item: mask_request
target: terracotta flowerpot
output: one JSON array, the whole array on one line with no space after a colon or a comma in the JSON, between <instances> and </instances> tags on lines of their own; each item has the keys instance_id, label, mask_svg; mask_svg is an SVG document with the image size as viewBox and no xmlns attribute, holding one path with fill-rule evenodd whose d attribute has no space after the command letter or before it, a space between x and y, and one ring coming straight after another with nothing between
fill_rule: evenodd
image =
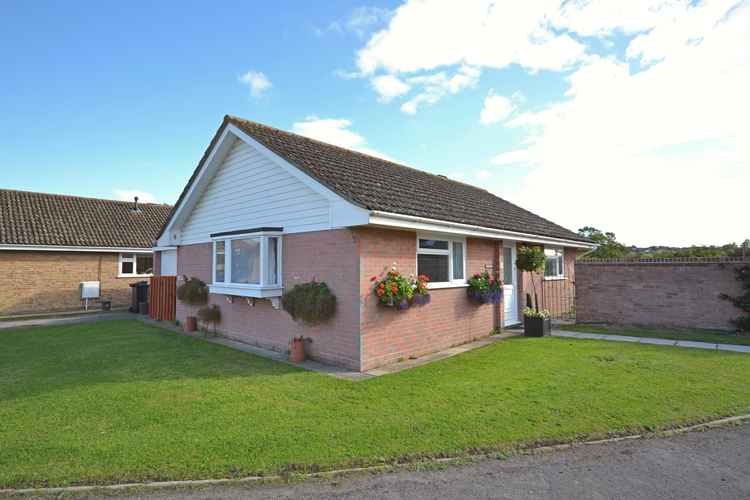
<instances>
[{"instance_id":1,"label":"terracotta flowerpot","mask_svg":"<svg viewBox=\"0 0 750 500\"><path fill-rule=\"evenodd\" d=\"M305 339L301 338L293 338L290 344L290 361L295 363L299 363L304 362L306 358L305 351Z\"/></svg>"},{"instance_id":2,"label":"terracotta flowerpot","mask_svg":"<svg viewBox=\"0 0 750 500\"><path fill-rule=\"evenodd\" d=\"M193 316L187 316L186 319L184 329L185 327L185 331L189 332L193 332L197 330L197 318Z\"/></svg>"}]
</instances>

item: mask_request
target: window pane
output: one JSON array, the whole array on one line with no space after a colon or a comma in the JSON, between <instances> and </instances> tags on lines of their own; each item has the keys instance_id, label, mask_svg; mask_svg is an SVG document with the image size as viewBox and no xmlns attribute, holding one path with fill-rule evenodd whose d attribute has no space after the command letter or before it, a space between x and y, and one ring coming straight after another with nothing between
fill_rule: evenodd
<instances>
[{"instance_id":1,"label":"window pane","mask_svg":"<svg viewBox=\"0 0 750 500\"><path fill-rule=\"evenodd\" d=\"M121 265L121 274L133 274L133 262L131 261L123 261Z\"/></svg>"},{"instance_id":2,"label":"window pane","mask_svg":"<svg viewBox=\"0 0 750 500\"><path fill-rule=\"evenodd\" d=\"M217 282L225 282L225 241L217 241L216 244L215 267L215 278Z\"/></svg>"},{"instance_id":3,"label":"window pane","mask_svg":"<svg viewBox=\"0 0 750 500\"><path fill-rule=\"evenodd\" d=\"M448 270L449 266L449 259L448 255L438 255L418 254L417 259L417 270L418 274L424 274L428 276L431 282L448 282L449 280Z\"/></svg>"},{"instance_id":4,"label":"window pane","mask_svg":"<svg viewBox=\"0 0 750 500\"><path fill-rule=\"evenodd\" d=\"M448 241L437 240L423 239L419 239L419 247L423 249L446 250L448 250Z\"/></svg>"},{"instance_id":5,"label":"window pane","mask_svg":"<svg viewBox=\"0 0 750 500\"><path fill-rule=\"evenodd\" d=\"M513 267L514 263L512 261L513 249L509 247L503 247L503 269L504 275L503 280L505 284L512 285L513 283Z\"/></svg>"},{"instance_id":6,"label":"window pane","mask_svg":"<svg viewBox=\"0 0 750 500\"><path fill-rule=\"evenodd\" d=\"M452 242L453 252L453 279L464 279L463 260L463 244L459 242Z\"/></svg>"},{"instance_id":7,"label":"window pane","mask_svg":"<svg viewBox=\"0 0 750 500\"><path fill-rule=\"evenodd\" d=\"M231 279L232 283L236 283L259 284L260 256L260 245L258 239L244 239L240 240L231 240L231 247L232 254L231 263Z\"/></svg>"},{"instance_id":8,"label":"window pane","mask_svg":"<svg viewBox=\"0 0 750 500\"><path fill-rule=\"evenodd\" d=\"M121 254L122 260L132 260L134 255L135 254Z\"/></svg>"},{"instance_id":9,"label":"window pane","mask_svg":"<svg viewBox=\"0 0 750 500\"><path fill-rule=\"evenodd\" d=\"M269 237L268 240L268 269L267 267L268 284L278 284L278 237Z\"/></svg>"},{"instance_id":10,"label":"window pane","mask_svg":"<svg viewBox=\"0 0 750 500\"><path fill-rule=\"evenodd\" d=\"M142 255L140 254L136 256L136 274L140 274L144 275L153 273L153 255Z\"/></svg>"},{"instance_id":11,"label":"window pane","mask_svg":"<svg viewBox=\"0 0 750 500\"><path fill-rule=\"evenodd\" d=\"M554 258L548 257L547 258L545 262L545 276L555 276L556 274L555 270L556 264Z\"/></svg>"}]
</instances>

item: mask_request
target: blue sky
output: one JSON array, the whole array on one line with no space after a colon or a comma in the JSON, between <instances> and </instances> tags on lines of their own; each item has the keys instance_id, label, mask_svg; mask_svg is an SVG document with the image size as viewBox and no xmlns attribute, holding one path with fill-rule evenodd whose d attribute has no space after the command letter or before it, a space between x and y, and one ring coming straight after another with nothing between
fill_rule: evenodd
<instances>
[{"instance_id":1,"label":"blue sky","mask_svg":"<svg viewBox=\"0 0 750 500\"><path fill-rule=\"evenodd\" d=\"M610 16L584 9L522 12L499 5L481 5L452 12L460 3L380 2L241 2L212 5L196 2L82 2L3 2L0 7L0 187L111 198L133 190L148 193L160 202L173 203L225 114L233 114L385 156L413 166L477 184L571 228L594 224L618 233L627 243L719 243L748 237L729 225L717 229L707 217L703 234L678 221L679 211L635 225L632 202L622 190L641 190L631 180L613 187L615 177L657 172L655 183L663 183L678 168L687 179L683 196L673 195L669 203L688 209L694 196L727 189L746 179L747 150L739 150L734 114L743 110L722 101L721 114L699 105L695 120L674 124L665 118L678 104L652 106L673 82L684 80L680 63L690 49L709 62L719 50L728 65L746 56L721 44L731 35L748 37L746 2L728 2L702 11L691 1L679 12L686 21L669 24L673 11L658 19L636 8ZM482 19L502 23L487 36L472 37ZM270 85L252 92L247 73L262 73ZM696 82L706 91L740 92L711 80ZM701 144L695 155L664 160L666 151L693 151L692 144ZM633 102L644 106L639 118L654 125L643 130L632 115ZM732 12L740 20L719 31L714 22ZM699 179L711 165L714 170L710 187ZM702 130L718 119L723 121L718 134ZM734 70L739 84L748 80L747 69ZM700 88L690 88L692 99L703 99ZM376 84L384 76L393 85L379 89ZM649 186L647 196L657 196L658 188Z\"/></svg>"}]
</instances>

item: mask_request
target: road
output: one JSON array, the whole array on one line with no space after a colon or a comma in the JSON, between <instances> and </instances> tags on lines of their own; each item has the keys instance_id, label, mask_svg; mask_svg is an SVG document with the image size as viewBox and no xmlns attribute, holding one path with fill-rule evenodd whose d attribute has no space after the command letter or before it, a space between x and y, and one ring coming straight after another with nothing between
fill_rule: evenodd
<instances>
[{"instance_id":1,"label":"road","mask_svg":"<svg viewBox=\"0 0 750 500\"><path fill-rule=\"evenodd\" d=\"M555 499L719 499L750 498L750 423L742 426L687 433L666 438L654 438L600 445L589 445L568 450L501 460L486 460L465 465L455 465L436 470L391 472L292 484L228 486L176 491L143 492L131 496L119 494L117 498L141 498L170 500L299 498L314 499L438 499L471 498L526 499L548 498Z\"/></svg>"}]
</instances>

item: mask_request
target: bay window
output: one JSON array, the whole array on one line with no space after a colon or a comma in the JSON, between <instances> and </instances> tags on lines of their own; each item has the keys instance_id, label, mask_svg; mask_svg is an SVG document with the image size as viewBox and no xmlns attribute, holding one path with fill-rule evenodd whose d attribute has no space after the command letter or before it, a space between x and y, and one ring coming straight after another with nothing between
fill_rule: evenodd
<instances>
[{"instance_id":1,"label":"bay window","mask_svg":"<svg viewBox=\"0 0 750 500\"><path fill-rule=\"evenodd\" d=\"M436 287L466 284L465 273L465 240L461 238L454 238L425 235L417 235L417 273L427 275L430 279L430 287Z\"/></svg>"},{"instance_id":2,"label":"bay window","mask_svg":"<svg viewBox=\"0 0 750 500\"><path fill-rule=\"evenodd\" d=\"M560 279L564 278L564 252L562 248L545 248L545 269L544 273L545 279Z\"/></svg>"},{"instance_id":3,"label":"bay window","mask_svg":"<svg viewBox=\"0 0 750 500\"><path fill-rule=\"evenodd\" d=\"M240 232L217 233L211 235L213 242L213 258L212 283L209 288L212 293L250 297L279 297L282 292L281 244L282 246L281 229L263 228L258 230L251 230Z\"/></svg>"}]
</instances>

